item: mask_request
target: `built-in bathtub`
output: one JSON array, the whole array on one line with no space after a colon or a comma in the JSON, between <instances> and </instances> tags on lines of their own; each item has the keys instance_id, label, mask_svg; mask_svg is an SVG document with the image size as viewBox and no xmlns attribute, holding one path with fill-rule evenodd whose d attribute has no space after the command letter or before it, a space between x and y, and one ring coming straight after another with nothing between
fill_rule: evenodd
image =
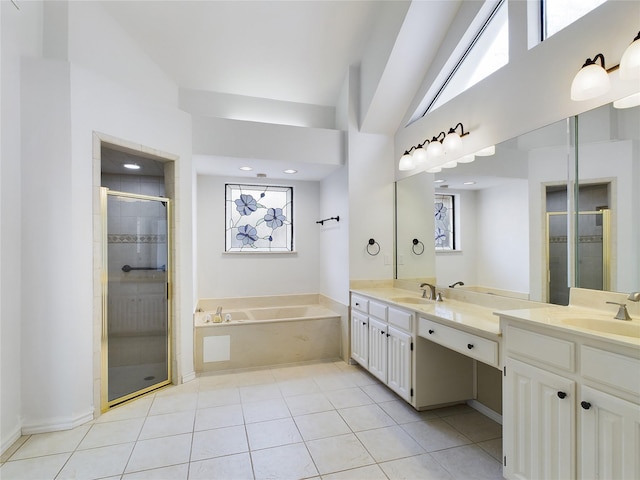
<instances>
[{"instance_id":1,"label":"built-in bathtub","mask_svg":"<svg viewBox=\"0 0 640 480\"><path fill-rule=\"evenodd\" d=\"M194 314L195 336L195 366L197 374L211 372L339 358L341 354L341 316L318 301L318 295L299 295L297 296L253 297L242 299L206 299L198 302L198 311ZM214 322L217 307L222 307L220 324Z\"/></svg>"}]
</instances>

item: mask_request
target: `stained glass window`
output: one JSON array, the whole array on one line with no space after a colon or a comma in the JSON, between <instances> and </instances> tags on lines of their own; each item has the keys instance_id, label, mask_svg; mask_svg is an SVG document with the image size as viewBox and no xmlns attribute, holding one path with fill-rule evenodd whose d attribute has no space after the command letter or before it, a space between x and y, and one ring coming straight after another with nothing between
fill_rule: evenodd
<instances>
[{"instance_id":1,"label":"stained glass window","mask_svg":"<svg viewBox=\"0 0 640 480\"><path fill-rule=\"evenodd\" d=\"M226 208L226 235L225 252L293 252L293 187L258 185L226 184L225 200Z\"/></svg>"},{"instance_id":2,"label":"stained glass window","mask_svg":"<svg viewBox=\"0 0 640 480\"><path fill-rule=\"evenodd\" d=\"M435 232L435 245L436 251L441 250L455 250L454 219L454 195L435 195L434 206Z\"/></svg>"}]
</instances>

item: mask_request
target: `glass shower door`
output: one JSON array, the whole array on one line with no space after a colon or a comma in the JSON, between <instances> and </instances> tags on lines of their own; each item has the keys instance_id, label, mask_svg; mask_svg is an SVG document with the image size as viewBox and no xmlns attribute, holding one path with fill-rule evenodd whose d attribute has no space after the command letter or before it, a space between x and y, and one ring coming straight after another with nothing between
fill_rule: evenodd
<instances>
[{"instance_id":1,"label":"glass shower door","mask_svg":"<svg viewBox=\"0 0 640 480\"><path fill-rule=\"evenodd\" d=\"M168 227L170 203L168 199L109 191L103 196L106 209L103 213L106 217L106 267L105 296L103 320L103 383L102 388L103 410L114 405L164 385L170 383L170 345L169 286L169 238Z\"/></svg>"}]
</instances>

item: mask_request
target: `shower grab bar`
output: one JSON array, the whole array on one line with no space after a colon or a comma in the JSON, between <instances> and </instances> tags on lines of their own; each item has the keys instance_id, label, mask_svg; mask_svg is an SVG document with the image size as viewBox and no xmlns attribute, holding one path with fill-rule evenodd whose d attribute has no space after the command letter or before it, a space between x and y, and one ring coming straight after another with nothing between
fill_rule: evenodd
<instances>
[{"instance_id":1,"label":"shower grab bar","mask_svg":"<svg viewBox=\"0 0 640 480\"><path fill-rule=\"evenodd\" d=\"M133 270L144 270L161 271L166 272L166 265L163 265L159 267L131 267L131 266L127 264L122 267L122 271L127 272L129 272Z\"/></svg>"}]
</instances>

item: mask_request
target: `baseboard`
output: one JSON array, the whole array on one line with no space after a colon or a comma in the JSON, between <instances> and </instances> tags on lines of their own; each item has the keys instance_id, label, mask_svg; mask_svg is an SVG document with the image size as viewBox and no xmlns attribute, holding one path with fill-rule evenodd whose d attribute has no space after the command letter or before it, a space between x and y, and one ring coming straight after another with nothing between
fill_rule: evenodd
<instances>
[{"instance_id":1,"label":"baseboard","mask_svg":"<svg viewBox=\"0 0 640 480\"><path fill-rule=\"evenodd\" d=\"M191 372L182 376L181 381L181 383L186 383L196 379L197 378L195 370Z\"/></svg>"},{"instance_id":2,"label":"baseboard","mask_svg":"<svg viewBox=\"0 0 640 480\"><path fill-rule=\"evenodd\" d=\"M469 406L498 423L502 425L502 416L488 407L474 399L473 399L466 402Z\"/></svg>"},{"instance_id":3,"label":"baseboard","mask_svg":"<svg viewBox=\"0 0 640 480\"><path fill-rule=\"evenodd\" d=\"M22 434L22 430L19 424L6 438L2 439L2 443L0 449L0 455L2 455L20 438Z\"/></svg>"},{"instance_id":4,"label":"baseboard","mask_svg":"<svg viewBox=\"0 0 640 480\"><path fill-rule=\"evenodd\" d=\"M92 406L88 411L83 414L79 415L74 418L66 419L58 419L51 422L35 423L25 423L22 427L22 435L27 435L52 432L58 431L69 430L91 421L94 419L94 410Z\"/></svg>"}]
</instances>

